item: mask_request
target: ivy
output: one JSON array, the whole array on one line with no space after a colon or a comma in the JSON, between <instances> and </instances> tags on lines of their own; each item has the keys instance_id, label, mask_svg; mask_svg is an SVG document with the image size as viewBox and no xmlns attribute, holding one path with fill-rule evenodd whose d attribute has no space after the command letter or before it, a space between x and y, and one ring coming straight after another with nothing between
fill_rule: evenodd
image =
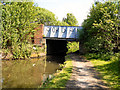
<instances>
[{"instance_id":1,"label":"ivy","mask_svg":"<svg viewBox=\"0 0 120 90\"><path fill-rule=\"evenodd\" d=\"M2 32L1 30L2 38L2 49L5 50L9 50L10 52L13 56L13 58L26 58L30 56L31 52L32 44L31 46L30 39L31 38L30 34L35 31L34 30L35 23L32 22L37 20L36 16L37 14L35 7L34 5L33 7L33 2L11 2L13 3L6 2L4 6L3 4L2 11Z\"/></svg>"}]
</instances>

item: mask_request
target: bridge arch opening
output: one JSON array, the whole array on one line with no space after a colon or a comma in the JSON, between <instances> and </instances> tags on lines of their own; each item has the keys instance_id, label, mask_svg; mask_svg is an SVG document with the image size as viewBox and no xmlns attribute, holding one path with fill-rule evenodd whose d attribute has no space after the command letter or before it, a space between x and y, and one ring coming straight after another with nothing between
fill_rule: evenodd
<instances>
[{"instance_id":1,"label":"bridge arch opening","mask_svg":"<svg viewBox=\"0 0 120 90\"><path fill-rule=\"evenodd\" d=\"M67 41L65 40L56 40L46 39L47 51L47 55L66 55L67 50L68 52L67 45Z\"/></svg>"}]
</instances>

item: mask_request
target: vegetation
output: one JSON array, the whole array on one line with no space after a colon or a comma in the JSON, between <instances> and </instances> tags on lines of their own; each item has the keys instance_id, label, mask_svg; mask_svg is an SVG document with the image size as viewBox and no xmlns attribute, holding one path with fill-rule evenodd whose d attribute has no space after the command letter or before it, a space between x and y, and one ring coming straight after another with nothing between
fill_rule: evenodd
<instances>
[{"instance_id":1,"label":"vegetation","mask_svg":"<svg viewBox=\"0 0 120 90\"><path fill-rule=\"evenodd\" d=\"M63 18L63 22L65 22L71 26L78 26L78 22L74 15L71 13L67 13L67 17L65 18Z\"/></svg>"},{"instance_id":2,"label":"vegetation","mask_svg":"<svg viewBox=\"0 0 120 90\"><path fill-rule=\"evenodd\" d=\"M43 8L37 7L36 6L36 11L38 11L37 18L37 22L38 24L51 25L55 25L57 23L57 19L55 18L55 14L51 12L50 11Z\"/></svg>"},{"instance_id":3,"label":"vegetation","mask_svg":"<svg viewBox=\"0 0 120 90\"><path fill-rule=\"evenodd\" d=\"M67 54L68 53L75 52L78 50L79 50L79 42L68 42L67 46L68 50Z\"/></svg>"},{"instance_id":4,"label":"vegetation","mask_svg":"<svg viewBox=\"0 0 120 90\"><path fill-rule=\"evenodd\" d=\"M116 54L114 55L116 56L110 56L112 57L108 60L107 61L102 58L98 58L98 56L94 54L88 54L86 55L87 59L91 60L91 61L94 65L96 69L96 70L100 72L101 76L106 84L111 88L113 88L120 89L120 70L119 72L120 68L119 62L120 64L119 58L120 54L118 53Z\"/></svg>"},{"instance_id":5,"label":"vegetation","mask_svg":"<svg viewBox=\"0 0 120 90\"><path fill-rule=\"evenodd\" d=\"M6 54L7 53L10 52L13 56L13 58L26 58L30 56L31 52L32 45L30 44L29 40L31 36L30 34L34 32L34 29L35 23L32 22L36 20L36 14L37 14L35 10L35 6L33 6L33 2L7 2L5 3L4 4L2 10L2 27L3 25L2 29L1 34L2 32L2 48Z\"/></svg>"},{"instance_id":6,"label":"vegetation","mask_svg":"<svg viewBox=\"0 0 120 90\"><path fill-rule=\"evenodd\" d=\"M40 47L40 46L33 46L33 50L31 52L32 52L30 57L39 57L43 55L46 55L46 54L44 54L45 53L45 48L44 47ZM43 54L41 55L41 54Z\"/></svg>"},{"instance_id":7,"label":"vegetation","mask_svg":"<svg viewBox=\"0 0 120 90\"><path fill-rule=\"evenodd\" d=\"M51 25L62 25L65 26L63 25L70 26L65 22L58 21L55 15L55 14L50 11L43 8L37 7L36 8L37 12L38 10L37 18L37 22L38 24Z\"/></svg>"},{"instance_id":8,"label":"vegetation","mask_svg":"<svg viewBox=\"0 0 120 90\"><path fill-rule=\"evenodd\" d=\"M120 74L119 70L120 66L120 28L119 24L120 20L118 19L118 15L120 4L117 3L113 1L113 2L106 1L104 2L95 2L95 3L90 10L90 12L87 19L83 22L82 26L83 28L83 32L80 37L80 40L83 45L85 49L87 59L91 60L91 61L94 65L97 70L101 73L101 76L105 82L110 86L108 87L120 89Z\"/></svg>"},{"instance_id":9,"label":"vegetation","mask_svg":"<svg viewBox=\"0 0 120 90\"><path fill-rule=\"evenodd\" d=\"M83 34L80 39L84 45L84 46L88 52L99 53L103 53L110 52L110 54L114 52L115 53L120 51L120 33L119 35L120 31L120 26L118 25L120 21L118 19L118 4L117 4L114 2L103 2L105 3L99 2L95 2L95 3L92 7L90 11L90 14L89 14L87 19L84 21L82 26L83 28L84 33Z\"/></svg>"},{"instance_id":10,"label":"vegetation","mask_svg":"<svg viewBox=\"0 0 120 90\"><path fill-rule=\"evenodd\" d=\"M49 79L45 82L43 84L40 88L65 88L65 86L71 75L72 71L72 62L70 58L70 56L66 56L66 61L65 61L63 66L62 64L63 68L62 71L59 72L55 74L53 78L51 79Z\"/></svg>"}]
</instances>

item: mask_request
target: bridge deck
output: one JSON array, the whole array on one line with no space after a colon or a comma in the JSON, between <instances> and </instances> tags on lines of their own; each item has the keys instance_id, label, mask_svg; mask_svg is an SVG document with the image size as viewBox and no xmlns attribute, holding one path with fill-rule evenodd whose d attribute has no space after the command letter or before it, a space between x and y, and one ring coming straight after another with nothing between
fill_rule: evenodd
<instances>
[{"instance_id":1,"label":"bridge deck","mask_svg":"<svg viewBox=\"0 0 120 90\"><path fill-rule=\"evenodd\" d=\"M79 36L79 31L82 30L82 27L78 26L44 26L43 34L43 38L48 39L52 39L57 40L55 39L60 40L64 40L73 41L77 41Z\"/></svg>"}]
</instances>

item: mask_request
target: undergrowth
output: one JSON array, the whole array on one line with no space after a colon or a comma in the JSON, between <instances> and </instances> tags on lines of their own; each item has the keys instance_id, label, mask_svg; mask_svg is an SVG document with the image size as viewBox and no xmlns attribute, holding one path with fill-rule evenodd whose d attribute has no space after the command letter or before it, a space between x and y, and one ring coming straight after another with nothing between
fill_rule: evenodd
<instances>
[{"instance_id":1,"label":"undergrowth","mask_svg":"<svg viewBox=\"0 0 120 90\"><path fill-rule=\"evenodd\" d=\"M112 88L120 89L120 54L118 53L115 54L110 56L111 55L106 55L102 56L95 54L91 53L93 54L89 54L85 55L87 58L89 60L93 63L95 68L96 68L97 71L99 71L105 83L108 84L109 87ZM105 59L102 58L105 57Z\"/></svg>"},{"instance_id":2,"label":"undergrowth","mask_svg":"<svg viewBox=\"0 0 120 90\"><path fill-rule=\"evenodd\" d=\"M79 42L68 42L67 46L68 50L67 54L73 52L77 52L75 51L79 50Z\"/></svg>"}]
</instances>

